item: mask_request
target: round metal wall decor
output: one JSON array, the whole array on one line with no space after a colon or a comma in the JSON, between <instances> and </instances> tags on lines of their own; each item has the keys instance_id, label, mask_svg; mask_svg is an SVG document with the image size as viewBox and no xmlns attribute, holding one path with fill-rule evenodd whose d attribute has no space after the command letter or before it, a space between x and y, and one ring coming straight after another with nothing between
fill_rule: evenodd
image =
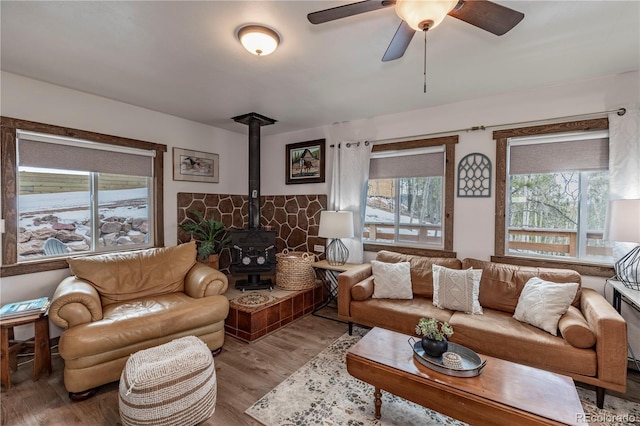
<instances>
[{"instance_id":1,"label":"round metal wall decor","mask_svg":"<svg viewBox=\"0 0 640 426\"><path fill-rule=\"evenodd\" d=\"M462 158L458 165L458 189L457 193L458 197L491 197L491 180L492 168L490 159L485 155L481 153L471 153Z\"/></svg>"}]
</instances>

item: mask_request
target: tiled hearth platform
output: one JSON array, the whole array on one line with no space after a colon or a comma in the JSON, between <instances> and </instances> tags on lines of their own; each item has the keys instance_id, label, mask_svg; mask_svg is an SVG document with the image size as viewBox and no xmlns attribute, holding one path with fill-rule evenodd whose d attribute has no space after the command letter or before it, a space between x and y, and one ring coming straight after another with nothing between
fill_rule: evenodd
<instances>
[{"instance_id":1,"label":"tiled hearth platform","mask_svg":"<svg viewBox=\"0 0 640 426\"><path fill-rule=\"evenodd\" d=\"M322 305L327 296L326 291L319 281L314 289L291 291L280 290L276 287L272 290L248 290L243 293L233 288L233 282L230 278L229 289L226 294L230 301L229 314L225 322L225 332L242 340L250 342L260 338L311 312L317 307ZM236 302L240 296L255 302L258 306L247 306Z\"/></svg>"}]
</instances>

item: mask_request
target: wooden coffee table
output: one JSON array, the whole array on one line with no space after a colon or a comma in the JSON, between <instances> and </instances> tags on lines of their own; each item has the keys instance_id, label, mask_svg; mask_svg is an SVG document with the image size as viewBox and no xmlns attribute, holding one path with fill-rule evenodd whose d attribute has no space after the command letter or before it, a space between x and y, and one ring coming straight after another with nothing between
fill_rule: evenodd
<instances>
[{"instance_id":1,"label":"wooden coffee table","mask_svg":"<svg viewBox=\"0 0 640 426\"><path fill-rule=\"evenodd\" d=\"M482 359L487 359L487 363L480 375L468 378L454 377L431 370L414 360L412 348L408 342L410 336L375 327L346 353L347 371L354 377L375 386L375 416L380 419L381 403L381 389L459 420L473 424L512 425L551 425L566 424L577 425L585 416L573 380L569 377L503 360L482 355Z\"/></svg>"}]
</instances>

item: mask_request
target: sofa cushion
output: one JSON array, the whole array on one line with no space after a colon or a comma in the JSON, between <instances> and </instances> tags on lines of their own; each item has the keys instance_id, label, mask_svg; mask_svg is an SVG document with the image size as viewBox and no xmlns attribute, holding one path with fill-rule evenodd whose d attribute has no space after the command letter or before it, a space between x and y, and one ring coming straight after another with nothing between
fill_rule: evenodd
<instances>
[{"instance_id":1,"label":"sofa cushion","mask_svg":"<svg viewBox=\"0 0 640 426\"><path fill-rule=\"evenodd\" d=\"M413 295L411 285L410 266L409 262L388 263L372 260L371 262L373 275L374 279L373 298L404 299L412 299Z\"/></svg>"},{"instance_id":2,"label":"sofa cushion","mask_svg":"<svg viewBox=\"0 0 640 426\"><path fill-rule=\"evenodd\" d=\"M491 356L518 363L556 372L576 374L594 377L597 373L597 361L596 352L591 349L582 349L574 347L561 337L552 335L531 325L517 321L508 313L484 308L484 315L471 315L459 312L455 312L449 322L455 330L449 341L463 345L481 354Z\"/></svg>"},{"instance_id":3,"label":"sofa cushion","mask_svg":"<svg viewBox=\"0 0 640 426\"><path fill-rule=\"evenodd\" d=\"M433 283L434 287L433 304L438 307L474 314L482 314L482 308L479 303L478 299L479 291L479 284L482 272L481 270L468 269L464 270L451 269L438 265L433 265Z\"/></svg>"},{"instance_id":4,"label":"sofa cushion","mask_svg":"<svg viewBox=\"0 0 640 426\"><path fill-rule=\"evenodd\" d=\"M571 284L559 284L552 282L543 280L537 277L532 277L525 285L523 290L520 295L513 317L518 320L530 324L546 331L555 336L557 335L558 323L561 316L566 312L575 296L579 286L577 283Z\"/></svg>"},{"instance_id":5,"label":"sofa cushion","mask_svg":"<svg viewBox=\"0 0 640 426\"><path fill-rule=\"evenodd\" d=\"M352 301L350 305L350 310L352 321L358 324L376 326L404 333L410 335L415 335L415 328L420 317L435 318L440 321L449 321L453 312L449 310L437 308L432 303L432 299L419 296L416 296L412 299L376 299L370 298L364 301Z\"/></svg>"},{"instance_id":6,"label":"sofa cushion","mask_svg":"<svg viewBox=\"0 0 640 426\"><path fill-rule=\"evenodd\" d=\"M70 328L63 333L60 339L60 352L63 359L77 361L76 368L98 364L106 359L114 359L111 353L115 351L128 352L127 356L131 354L131 349L142 343L149 347L148 342L158 342L167 336L185 333L196 335L199 329L210 329L213 324L220 323L221 327L228 313L228 302L225 296L221 295L199 298L192 298L183 293L172 293L159 296L151 296L133 301L112 304L104 308L104 316L102 320Z\"/></svg>"},{"instance_id":7,"label":"sofa cushion","mask_svg":"<svg viewBox=\"0 0 640 426\"><path fill-rule=\"evenodd\" d=\"M456 258L450 258L428 257L404 254L384 250L377 252L376 260L389 263L406 262L410 263L410 269L412 289L414 295L419 295L427 297L433 297L432 264L441 265L453 269L461 269L461 261Z\"/></svg>"},{"instance_id":8,"label":"sofa cushion","mask_svg":"<svg viewBox=\"0 0 640 426\"><path fill-rule=\"evenodd\" d=\"M67 259L72 274L81 279L91 282L100 295L103 305L138 299L144 296L166 294L184 291L184 280L187 273L196 262L196 242L190 242L178 246L126 252L118 252L106 254L73 258Z\"/></svg>"},{"instance_id":9,"label":"sofa cushion","mask_svg":"<svg viewBox=\"0 0 640 426\"><path fill-rule=\"evenodd\" d=\"M565 314L560 319L558 323L558 328L562 336L568 342L573 346L577 348L590 348L594 346L596 342L596 336L589 326L586 320L582 314L577 308L570 306Z\"/></svg>"},{"instance_id":10,"label":"sofa cushion","mask_svg":"<svg viewBox=\"0 0 640 426\"><path fill-rule=\"evenodd\" d=\"M480 285L479 303L484 308L495 309L513 314L517 305L520 294L526 283L532 276L557 283L578 283L579 287L572 303L573 306L579 307L581 277L578 272L570 270L546 268L529 267L497 263L472 259L464 259L461 266L465 269L471 268L483 270Z\"/></svg>"}]
</instances>

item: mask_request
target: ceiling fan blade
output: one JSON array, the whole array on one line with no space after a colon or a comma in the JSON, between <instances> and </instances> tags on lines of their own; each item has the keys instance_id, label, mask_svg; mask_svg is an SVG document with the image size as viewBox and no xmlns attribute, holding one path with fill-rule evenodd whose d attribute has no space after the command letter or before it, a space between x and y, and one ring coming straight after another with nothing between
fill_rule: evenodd
<instances>
[{"instance_id":1,"label":"ceiling fan blade","mask_svg":"<svg viewBox=\"0 0 640 426\"><path fill-rule=\"evenodd\" d=\"M458 4L448 15L454 17L470 24L499 36L504 34L513 28L524 18L524 14L506 7L487 0L461 0Z\"/></svg>"},{"instance_id":2,"label":"ceiling fan blade","mask_svg":"<svg viewBox=\"0 0 640 426\"><path fill-rule=\"evenodd\" d=\"M409 26L406 21L402 21L388 47L382 59L383 62L391 61L399 58L403 56L413 37L416 31Z\"/></svg>"},{"instance_id":3,"label":"ceiling fan blade","mask_svg":"<svg viewBox=\"0 0 640 426\"><path fill-rule=\"evenodd\" d=\"M313 24L319 24L355 15L380 9L395 5L395 0L386 0L382 1L378 0L366 0L311 13L307 15L308 20Z\"/></svg>"}]
</instances>

